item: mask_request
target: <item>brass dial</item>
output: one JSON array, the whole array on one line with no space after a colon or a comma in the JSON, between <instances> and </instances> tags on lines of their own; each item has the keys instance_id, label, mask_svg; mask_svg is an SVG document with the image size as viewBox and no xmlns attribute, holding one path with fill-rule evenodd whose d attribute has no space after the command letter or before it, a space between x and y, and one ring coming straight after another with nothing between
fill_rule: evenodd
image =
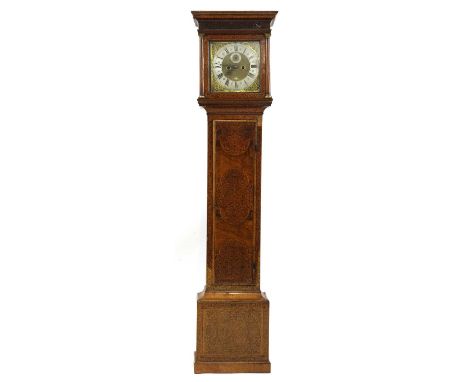
<instances>
[{"instance_id":1,"label":"brass dial","mask_svg":"<svg viewBox=\"0 0 468 382\"><path fill-rule=\"evenodd\" d=\"M259 91L260 55L260 47L257 41L251 42L212 43L210 47L211 51L211 72L212 90L217 91Z\"/></svg>"}]
</instances>

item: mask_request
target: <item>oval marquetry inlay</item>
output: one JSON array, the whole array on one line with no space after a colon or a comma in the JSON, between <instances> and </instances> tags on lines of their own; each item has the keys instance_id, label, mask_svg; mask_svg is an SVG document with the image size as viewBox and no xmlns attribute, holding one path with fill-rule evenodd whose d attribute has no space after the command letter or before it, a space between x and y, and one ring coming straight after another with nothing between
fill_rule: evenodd
<instances>
[{"instance_id":1,"label":"oval marquetry inlay","mask_svg":"<svg viewBox=\"0 0 468 382\"><path fill-rule=\"evenodd\" d=\"M217 252L215 264L215 279L217 283L243 284L248 284L253 282L252 276L251 251L248 247L239 241L232 240L228 240L221 243Z\"/></svg>"},{"instance_id":2,"label":"oval marquetry inlay","mask_svg":"<svg viewBox=\"0 0 468 382\"><path fill-rule=\"evenodd\" d=\"M220 179L216 189L215 202L222 219L231 224L242 224L249 216L253 206L253 190L248 176L238 169L230 169Z\"/></svg>"},{"instance_id":3,"label":"oval marquetry inlay","mask_svg":"<svg viewBox=\"0 0 468 382\"><path fill-rule=\"evenodd\" d=\"M236 156L241 155L247 151L249 147L251 142L252 130L251 128L237 128L232 127L228 128L224 128L220 129L220 133L219 137L221 146L224 152L229 155Z\"/></svg>"}]
</instances>

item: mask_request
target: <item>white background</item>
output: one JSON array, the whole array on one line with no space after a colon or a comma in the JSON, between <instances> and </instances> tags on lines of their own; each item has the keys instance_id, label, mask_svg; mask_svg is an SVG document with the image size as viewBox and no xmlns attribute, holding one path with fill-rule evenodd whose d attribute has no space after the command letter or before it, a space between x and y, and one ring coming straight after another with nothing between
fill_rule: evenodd
<instances>
[{"instance_id":1,"label":"white background","mask_svg":"<svg viewBox=\"0 0 468 382\"><path fill-rule=\"evenodd\" d=\"M0 381L15 381L264 381L468 381L468 9L465 1L243 1L220 5L220 1L16 1L0 2ZM271 375L193 375L193 352L195 348L196 294L205 283L206 143L206 112L198 106L198 38L190 10L279 10L271 41L272 105L264 115L262 222L262 287L271 301L270 336Z\"/></svg>"}]
</instances>

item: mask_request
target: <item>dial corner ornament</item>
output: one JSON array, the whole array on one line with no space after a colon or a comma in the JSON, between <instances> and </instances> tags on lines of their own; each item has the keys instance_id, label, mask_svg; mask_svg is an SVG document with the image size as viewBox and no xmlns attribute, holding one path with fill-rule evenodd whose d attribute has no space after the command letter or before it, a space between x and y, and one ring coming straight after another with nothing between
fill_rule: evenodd
<instances>
[{"instance_id":1,"label":"dial corner ornament","mask_svg":"<svg viewBox=\"0 0 468 382\"><path fill-rule=\"evenodd\" d=\"M211 91L218 92L260 92L260 45L258 41L223 42L210 42L210 55Z\"/></svg>"}]
</instances>

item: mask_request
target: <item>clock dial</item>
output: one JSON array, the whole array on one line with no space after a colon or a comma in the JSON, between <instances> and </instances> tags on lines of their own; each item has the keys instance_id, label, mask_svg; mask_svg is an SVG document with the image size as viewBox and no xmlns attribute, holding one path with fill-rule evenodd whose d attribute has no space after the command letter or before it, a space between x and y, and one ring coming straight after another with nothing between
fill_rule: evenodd
<instances>
[{"instance_id":1,"label":"clock dial","mask_svg":"<svg viewBox=\"0 0 468 382\"><path fill-rule=\"evenodd\" d=\"M238 92L259 92L260 48L258 40L252 42L212 42L210 46L211 54L211 91Z\"/></svg>"}]
</instances>

